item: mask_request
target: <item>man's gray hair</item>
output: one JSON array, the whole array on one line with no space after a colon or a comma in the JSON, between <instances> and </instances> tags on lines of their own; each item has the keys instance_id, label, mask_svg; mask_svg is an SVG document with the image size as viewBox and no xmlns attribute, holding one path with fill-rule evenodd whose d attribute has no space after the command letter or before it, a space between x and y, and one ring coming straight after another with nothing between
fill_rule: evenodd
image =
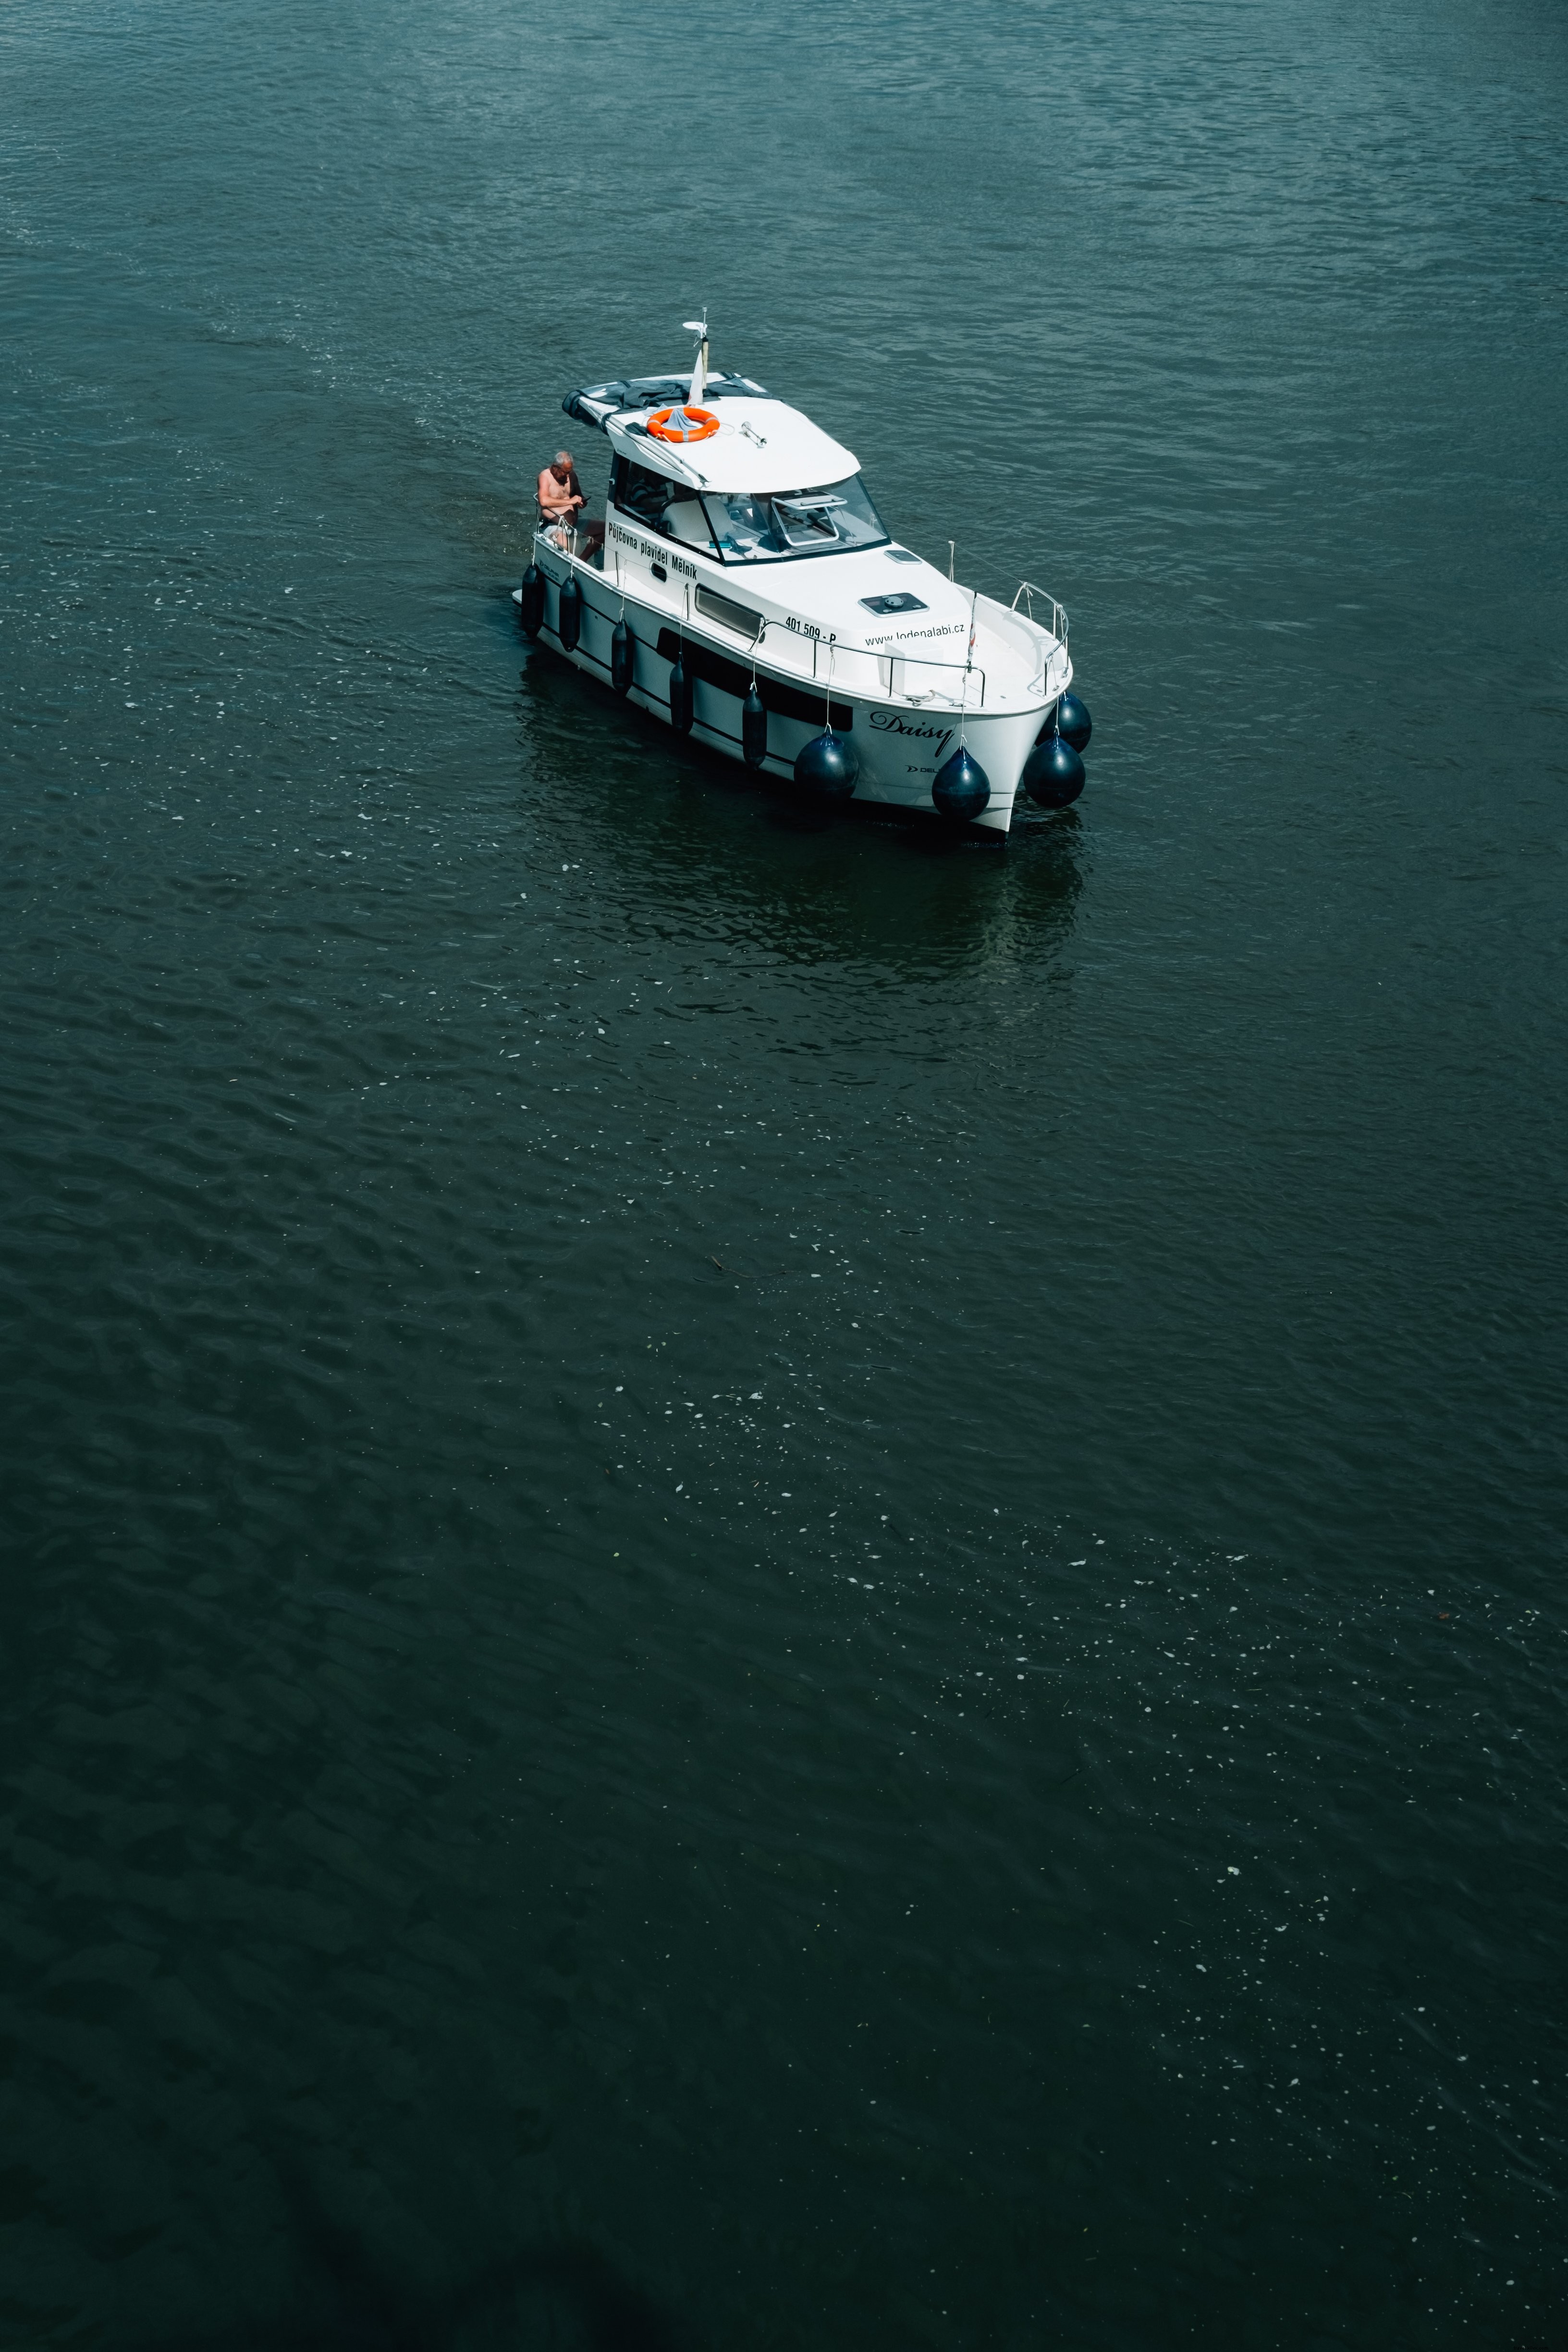
<instances>
[{"instance_id":1,"label":"man's gray hair","mask_svg":"<svg viewBox=\"0 0 1568 2352\"><path fill-rule=\"evenodd\" d=\"M553 462L558 464L563 462L569 465L574 463L571 453L564 449L558 449Z\"/></svg>"}]
</instances>

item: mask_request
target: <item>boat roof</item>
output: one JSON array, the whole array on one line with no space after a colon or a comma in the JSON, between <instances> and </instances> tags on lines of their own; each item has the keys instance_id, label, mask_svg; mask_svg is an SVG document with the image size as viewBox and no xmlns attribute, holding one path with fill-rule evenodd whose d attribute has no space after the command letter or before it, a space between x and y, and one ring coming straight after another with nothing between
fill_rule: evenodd
<instances>
[{"instance_id":1,"label":"boat roof","mask_svg":"<svg viewBox=\"0 0 1568 2352\"><path fill-rule=\"evenodd\" d=\"M646 412L685 401L689 391L690 373L615 380L566 394L562 402L563 411L580 421L602 430L607 417L621 411ZM717 401L736 396L767 399L773 397L758 382L734 373L714 373L706 378L705 401Z\"/></svg>"},{"instance_id":2,"label":"boat roof","mask_svg":"<svg viewBox=\"0 0 1568 2352\"><path fill-rule=\"evenodd\" d=\"M701 403L720 417L720 432L702 441L676 445L647 434L647 417L663 408L684 404L689 391L689 376L623 379L569 394L562 403L566 414L605 431L616 451L645 467L700 488L767 494L820 487L858 472L858 459L803 414L772 396L751 379L731 374L708 376Z\"/></svg>"}]
</instances>

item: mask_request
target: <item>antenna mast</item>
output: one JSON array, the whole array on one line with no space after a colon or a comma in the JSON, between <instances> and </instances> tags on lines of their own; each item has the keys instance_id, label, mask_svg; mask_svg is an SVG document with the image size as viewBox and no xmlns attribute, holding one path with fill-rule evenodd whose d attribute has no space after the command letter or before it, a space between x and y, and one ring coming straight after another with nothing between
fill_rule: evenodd
<instances>
[{"instance_id":1,"label":"antenna mast","mask_svg":"<svg viewBox=\"0 0 1568 2352\"><path fill-rule=\"evenodd\" d=\"M709 332L705 311L701 320L684 321L684 331L700 336L700 342L691 378L687 405L694 407L700 403L704 395L709 369Z\"/></svg>"}]
</instances>

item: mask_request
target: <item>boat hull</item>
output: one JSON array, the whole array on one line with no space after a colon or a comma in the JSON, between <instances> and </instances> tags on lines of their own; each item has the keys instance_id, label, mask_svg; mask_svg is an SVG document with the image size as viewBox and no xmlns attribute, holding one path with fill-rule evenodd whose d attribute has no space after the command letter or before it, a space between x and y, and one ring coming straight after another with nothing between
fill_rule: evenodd
<instances>
[{"instance_id":1,"label":"boat hull","mask_svg":"<svg viewBox=\"0 0 1568 2352\"><path fill-rule=\"evenodd\" d=\"M542 538L534 553L546 587L541 640L588 675L611 682L611 636L623 614L634 639L632 683L624 698L669 724L668 680L676 653L681 651L692 680L694 720L690 738L726 757L742 761L742 703L754 677L768 713L766 757L759 772L780 782L793 779L795 758L804 745L828 727L851 738L859 761L851 807L926 822L947 832L1000 845L1009 833L1021 772L1053 704L1071 677L1070 663L1038 702L992 711L931 706L888 696L875 698L815 683L739 644L647 603ZM956 823L939 813L931 796L935 775L962 742L984 770L990 787L989 805L973 821ZM567 648L559 633L559 592L570 572L583 599L577 643Z\"/></svg>"}]
</instances>

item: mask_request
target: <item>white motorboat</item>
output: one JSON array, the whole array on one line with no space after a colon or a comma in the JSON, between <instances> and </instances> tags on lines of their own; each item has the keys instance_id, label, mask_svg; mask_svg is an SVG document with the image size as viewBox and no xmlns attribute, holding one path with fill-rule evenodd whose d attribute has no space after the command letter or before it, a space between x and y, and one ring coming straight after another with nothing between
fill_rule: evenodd
<instances>
[{"instance_id":1,"label":"white motorboat","mask_svg":"<svg viewBox=\"0 0 1568 2352\"><path fill-rule=\"evenodd\" d=\"M1073 693L1067 614L1053 597L1023 582L1010 607L962 584L889 536L864 484L857 457L801 413L742 375L710 372L706 322L689 323L700 340L691 375L618 379L568 394L567 415L606 434L612 454L604 540L542 518L517 603L521 628L684 734L815 799L938 821L980 839L1005 840L1020 788L1045 808L1067 807L1082 789L1089 714Z\"/></svg>"}]
</instances>

